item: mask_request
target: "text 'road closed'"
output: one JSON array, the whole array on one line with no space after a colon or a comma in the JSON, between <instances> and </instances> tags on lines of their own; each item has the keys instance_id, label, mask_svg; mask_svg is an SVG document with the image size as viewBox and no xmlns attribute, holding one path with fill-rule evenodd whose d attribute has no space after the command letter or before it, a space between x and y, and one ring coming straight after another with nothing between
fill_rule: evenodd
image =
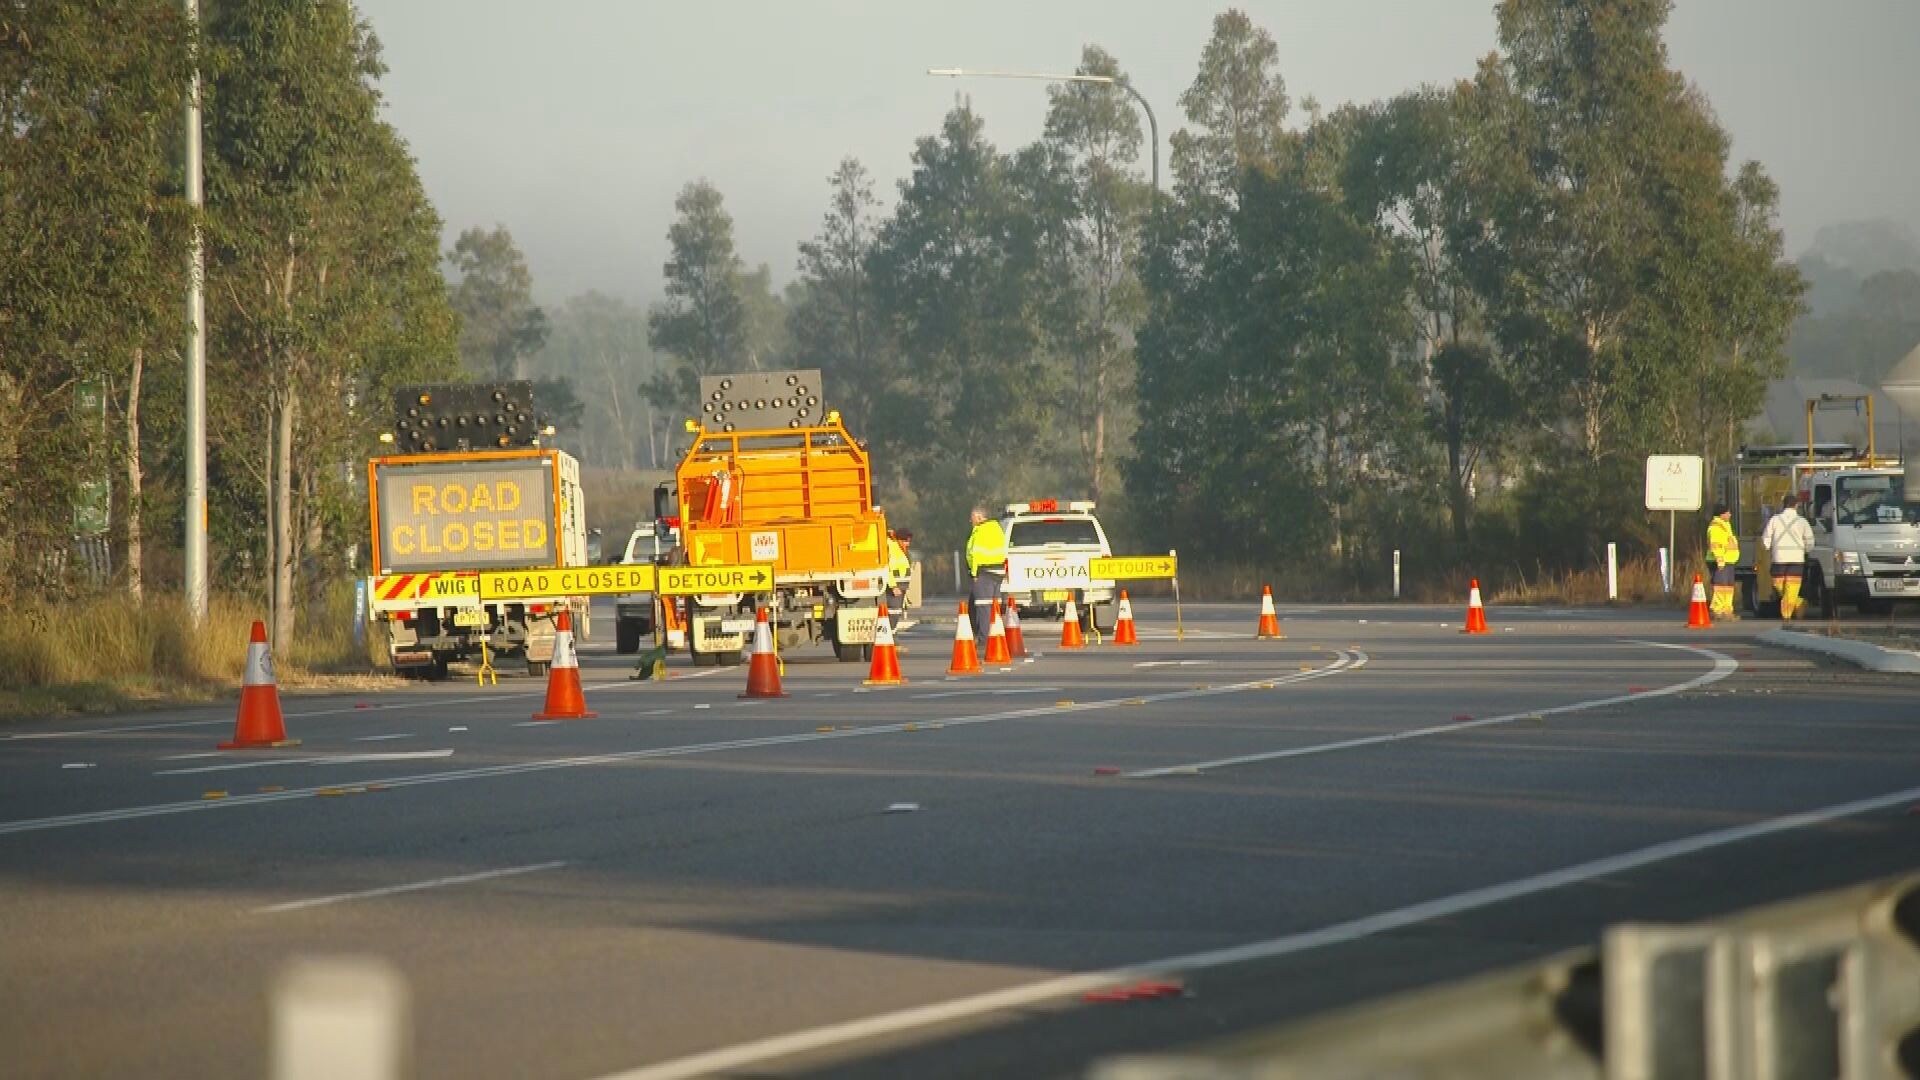
<instances>
[{"instance_id":1,"label":"text 'road closed'","mask_svg":"<svg viewBox=\"0 0 1920 1080\"><path fill-rule=\"evenodd\" d=\"M490 572L480 574L480 595L485 600L500 600L617 594L652 591L655 583L655 568L647 563L629 566Z\"/></svg>"}]
</instances>

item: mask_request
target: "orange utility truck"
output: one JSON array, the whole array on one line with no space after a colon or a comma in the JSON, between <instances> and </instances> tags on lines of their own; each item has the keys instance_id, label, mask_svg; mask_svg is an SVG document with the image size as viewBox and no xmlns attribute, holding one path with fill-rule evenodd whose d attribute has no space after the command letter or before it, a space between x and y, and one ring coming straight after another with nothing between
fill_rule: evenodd
<instances>
[{"instance_id":1,"label":"orange utility truck","mask_svg":"<svg viewBox=\"0 0 1920 1080\"><path fill-rule=\"evenodd\" d=\"M552 656L558 612L569 608L576 639L588 636L590 611L586 595L482 596L483 577L493 572L559 570L587 567L585 512L578 461L563 451L540 444L554 430L533 410L531 382L412 386L399 391L393 430L381 438L398 452L369 460L371 544L370 617L386 625L390 657L397 671L417 677L444 678L450 661L480 657L483 644L495 655L523 658L530 674L544 674ZM519 580L559 580L551 575L529 575Z\"/></svg>"},{"instance_id":2,"label":"orange utility truck","mask_svg":"<svg viewBox=\"0 0 1920 1080\"><path fill-rule=\"evenodd\" d=\"M869 457L835 412L823 406L818 370L711 376L701 379L701 417L686 422L692 440L675 473L684 567L662 572L661 592L688 595L689 647L695 665L738 662L758 606L767 606L782 648L815 641L830 644L842 662L870 658L879 602L887 586L887 527L882 510L873 504Z\"/></svg>"}]
</instances>

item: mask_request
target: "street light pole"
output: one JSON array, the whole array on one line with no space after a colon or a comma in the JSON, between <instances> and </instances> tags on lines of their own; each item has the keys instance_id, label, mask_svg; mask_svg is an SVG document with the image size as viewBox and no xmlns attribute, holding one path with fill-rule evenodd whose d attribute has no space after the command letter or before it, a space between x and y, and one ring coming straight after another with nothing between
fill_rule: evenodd
<instances>
[{"instance_id":1,"label":"street light pole","mask_svg":"<svg viewBox=\"0 0 1920 1080\"><path fill-rule=\"evenodd\" d=\"M931 68L926 71L929 76L957 78L961 77L1026 79L1047 81L1088 83L1119 86L1136 100L1146 114L1150 129L1153 197L1156 205L1160 187L1159 142L1156 116L1146 98L1126 79L1099 75L998 71L981 71L956 68Z\"/></svg>"},{"instance_id":2,"label":"street light pole","mask_svg":"<svg viewBox=\"0 0 1920 1080\"><path fill-rule=\"evenodd\" d=\"M186 466L184 522L184 588L190 617L196 626L205 624L208 604L207 483L205 392L206 377L204 283L204 248L199 214L203 205L201 98L198 37L200 24L198 0L185 0L186 14L194 35L195 51L185 118L185 182L187 202L192 216L188 289L188 333L185 380L186 400Z\"/></svg>"}]
</instances>

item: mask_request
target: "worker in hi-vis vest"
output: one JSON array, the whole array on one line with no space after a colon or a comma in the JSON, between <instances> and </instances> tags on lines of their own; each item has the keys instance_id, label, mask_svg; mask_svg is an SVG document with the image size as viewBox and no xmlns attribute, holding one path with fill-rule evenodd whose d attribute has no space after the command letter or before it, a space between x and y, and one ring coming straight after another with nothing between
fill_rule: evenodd
<instances>
[{"instance_id":1,"label":"worker in hi-vis vest","mask_svg":"<svg viewBox=\"0 0 1920 1080\"><path fill-rule=\"evenodd\" d=\"M1723 502L1715 505L1713 516L1708 527L1708 557L1713 562L1711 612L1715 620L1736 620L1735 605L1736 567L1740 556L1740 544L1732 524L1730 508Z\"/></svg>"},{"instance_id":2,"label":"worker in hi-vis vest","mask_svg":"<svg viewBox=\"0 0 1920 1080\"><path fill-rule=\"evenodd\" d=\"M967 542L966 553L967 566L972 578L970 597L971 616L977 641L985 642L990 629L992 602L1001 595L1004 583L1007 552L1007 539L1005 531L997 519L990 517L984 506L976 506L971 513L972 529Z\"/></svg>"}]
</instances>

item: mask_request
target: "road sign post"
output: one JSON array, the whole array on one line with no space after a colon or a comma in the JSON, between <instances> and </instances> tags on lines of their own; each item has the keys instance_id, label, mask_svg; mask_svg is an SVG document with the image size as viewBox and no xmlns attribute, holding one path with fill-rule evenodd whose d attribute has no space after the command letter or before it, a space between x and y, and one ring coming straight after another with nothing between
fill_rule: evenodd
<instances>
[{"instance_id":1,"label":"road sign post","mask_svg":"<svg viewBox=\"0 0 1920 1080\"><path fill-rule=\"evenodd\" d=\"M1648 510L1666 510L1669 514L1669 543L1662 555L1663 592L1672 592L1670 567L1675 558L1676 516L1678 511L1696 512L1701 508L1704 465L1703 459L1696 455L1650 455L1646 463L1645 486L1645 505Z\"/></svg>"}]
</instances>

